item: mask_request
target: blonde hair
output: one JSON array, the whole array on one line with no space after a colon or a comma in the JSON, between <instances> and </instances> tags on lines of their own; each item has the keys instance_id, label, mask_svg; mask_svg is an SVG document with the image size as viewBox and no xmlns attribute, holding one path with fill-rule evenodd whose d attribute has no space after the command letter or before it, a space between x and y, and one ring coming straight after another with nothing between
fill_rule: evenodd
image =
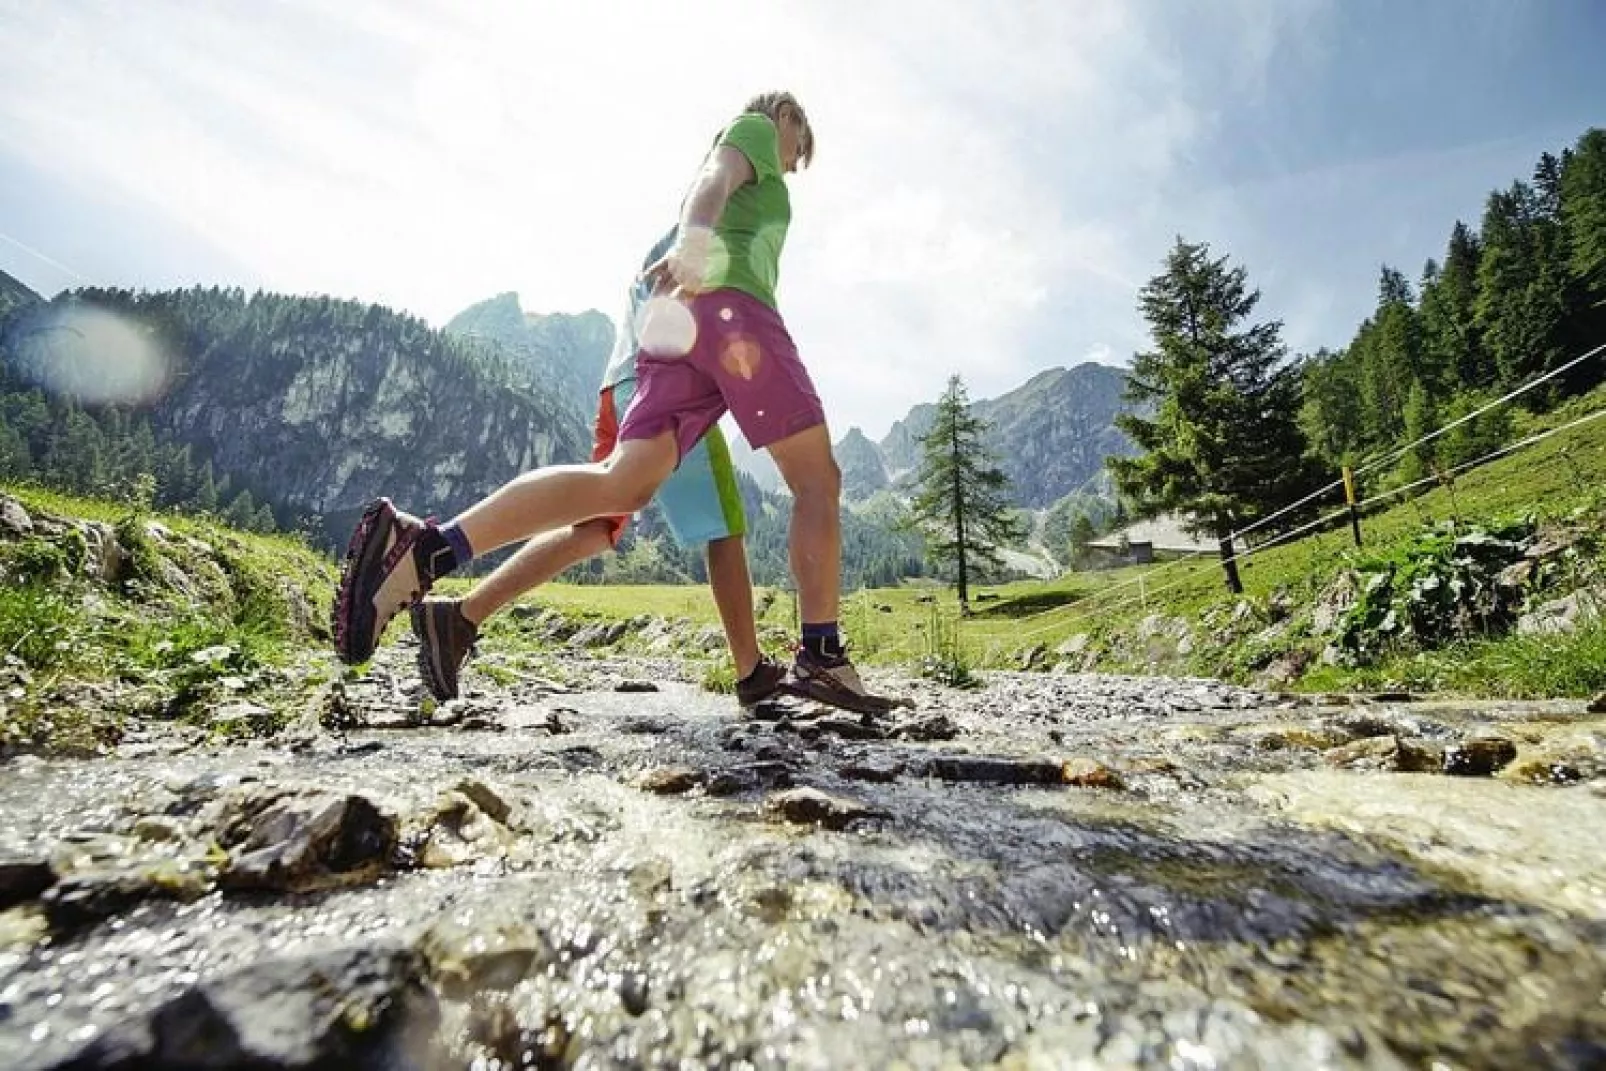
<instances>
[{"instance_id":1,"label":"blonde hair","mask_svg":"<svg viewBox=\"0 0 1606 1071\"><path fill-rule=\"evenodd\" d=\"M801 138L799 148L800 161L806 166L812 163L815 147L814 133L804 110L793 94L783 91L770 91L754 97L743 108L744 113L756 113L765 115L778 125L780 121L782 109L788 107L792 109L801 127Z\"/></svg>"}]
</instances>

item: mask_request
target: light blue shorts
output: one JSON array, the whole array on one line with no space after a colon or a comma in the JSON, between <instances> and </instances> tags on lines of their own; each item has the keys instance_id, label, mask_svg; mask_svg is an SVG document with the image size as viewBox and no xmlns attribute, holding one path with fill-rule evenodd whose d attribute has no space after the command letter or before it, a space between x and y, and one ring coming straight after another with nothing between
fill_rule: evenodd
<instances>
[{"instance_id":1,"label":"light blue shorts","mask_svg":"<svg viewBox=\"0 0 1606 1071\"><path fill-rule=\"evenodd\" d=\"M745 514L728 446L720 428L716 425L691 449L682 456L679 465L653 496L675 540L684 547L700 545L718 539L746 534ZM597 421L595 444L599 458L608 456L617 440L618 426L636 394L636 381L628 378L602 392ZM615 518L612 539L616 542L629 518Z\"/></svg>"}]
</instances>

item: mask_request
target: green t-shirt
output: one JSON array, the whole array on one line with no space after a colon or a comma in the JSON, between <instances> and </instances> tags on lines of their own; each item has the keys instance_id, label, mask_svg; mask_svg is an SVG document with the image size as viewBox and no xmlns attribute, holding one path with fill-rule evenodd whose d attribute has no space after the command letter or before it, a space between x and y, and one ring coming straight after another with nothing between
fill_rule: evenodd
<instances>
[{"instance_id":1,"label":"green t-shirt","mask_svg":"<svg viewBox=\"0 0 1606 1071\"><path fill-rule=\"evenodd\" d=\"M730 197L714 229L716 240L710 254L710 288L730 287L742 291L775 309L779 261L790 220L789 192L781 168L778 133L775 123L763 114L747 113L734 120L721 135L717 144L731 146L744 154L754 168L755 180L742 185Z\"/></svg>"}]
</instances>

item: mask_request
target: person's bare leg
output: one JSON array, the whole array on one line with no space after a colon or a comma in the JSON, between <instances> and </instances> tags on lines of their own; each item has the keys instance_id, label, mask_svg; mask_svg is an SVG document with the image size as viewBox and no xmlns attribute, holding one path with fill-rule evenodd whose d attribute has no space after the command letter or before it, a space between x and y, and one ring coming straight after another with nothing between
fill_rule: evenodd
<instances>
[{"instance_id":1,"label":"person's bare leg","mask_svg":"<svg viewBox=\"0 0 1606 1071\"><path fill-rule=\"evenodd\" d=\"M823 423L770 445L769 450L794 498L789 540L789 558L798 593L803 622L835 622L838 617L841 576L840 494L841 474L833 455L827 427Z\"/></svg>"},{"instance_id":2,"label":"person's bare leg","mask_svg":"<svg viewBox=\"0 0 1606 1071\"><path fill-rule=\"evenodd\" d=\"M476 556L547 531L600 516L633 513L643 508L677 464L678 451L672 430L650 440L622 440L608 459L600 463L546 467L518 476L455 518L453 522L463 532Z\"/></svg>"},{"instance_id":3,"label":"person's bare leg","mask_svg":"<svg viewBox=\"0 0 1606 1071\"><path fill-rule=\"evenodd\" d=\"M476 626L523 593L549 581L571 566L606 552L611 548L610 522L598 519L540 534L530 539L520 550L474 587L460 604L460 613Z\"/></svg>"},{"instance_id":4,"label":"person's bare leg","mask_svg":"<svg viewBox=\"0 0 1606 1071\"><path fill-rule=\"evenodd\" d=\"M710 541L706 547L709 581L733 659L737 680L745 679L756 667L760 659L750 574L743 538L738 535Z\"/></svg>"}]
</instances>

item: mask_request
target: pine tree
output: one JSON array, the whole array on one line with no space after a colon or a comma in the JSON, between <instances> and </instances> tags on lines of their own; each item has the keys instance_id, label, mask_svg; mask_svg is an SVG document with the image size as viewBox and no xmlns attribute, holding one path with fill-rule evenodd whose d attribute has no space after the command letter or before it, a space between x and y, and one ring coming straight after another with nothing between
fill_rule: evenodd
<instances>
[{"instance_id":1,"label":"pine tree","mask_svg":"<svg viewBox=\"0 0 1606 1071\"><path fill-rule=\"evenodd\" d=\"M1453 389L1482 386L1492 383L1494 372L1485 355L1476 322L1477 279L1482 247L1478 238L1463 222L1457 221L1452 230L1442 267L1430 263L1430 270L1424 272L1420 306L1424 362L1433 369L1436 383Z\"/></svg>"},{"instance_id":2,"label":"pine tree","mask_svg":"<svg viewBox=\"0 0 1606 1071\"><path fill-rule=\"evenodd\" d=\"M223 520L233 527L247 531L252 530L256 517L257 505L249 490L243 490L233 498L223 513Z\"/></svg>"},{"instance_id":3,"label":"pine tree","mask_svg":"<svg viewBox=\"0 0 1606 1071\"><path fill-rule=\"evenodd\" d=\"M1434 470L1436 459L1435 450L1436 442L1420 443L1416 441L1433 432L1436 426L1436 413L1429 393L1421 382L1412 385L1405 407L1403 438L1412 444L1400 458L1397 472L1402 484L1409 484L1425 477Z\"/></svg>"},{"instance_id":4,"label":"pine tree","mask_svg":"<svg viewBox=\"0 0 1606 1071\"><path fill-rule=\"evenodd\" d=\"M1352 365L1343 354L1332 354L1322 350L1302 364L1302 398L1298 418L1299 425L1315 455L1334 469L1353 460L1363 447L1363 422L1361 418L1361 400Z\"/></svg>"},{"instance_id":5,"label":"pine tree","mask_svg":"<svg viewBox=\"0 0 1606 1071\"><path fill-rule=\"evenodd\" d=\"M1574 332L1575 345L1588 350L1606 337L1606 130L1596 128L1584 133L1563 164L1560 187L1560 213L1568 270L1577 292ZM1587 362L1573 378L1580 388L1599 376L1599 362Z\"/></svg>"},{"instance_id":6,"label":"pine tree","mask_svg":"<svg viewBox=\"0 0 1606 1071\"><path fill-rule=\"evenodd\" d=\"M1085 559L1089 545L1097 536L1095 525L1090 517L1085 513L1079 513L1072 524L1069 540L1070 556L1073 567L1082 564Z\"/></svg>"},{"instance_id":7,"label":"pine tree","mask_svg":"<svg viewBox=\"0 0 1606 1071\"><path fill-rule=\"evenodd\" d=\"M1482 230L1484 248L1478 276L1477 319L1503 386L1511 388L1561 363L1563 350L1563 323L1567 314L1566 271L1562 262L1559 223L1547 210L1549 196L1520 181L1507 190L1490 195Z\"/></svg>"},{"instance_id":8,"label":"pine tree","mask_svg":"<svg viewBox=\"0 0 1606 1071\"><path fill-rule=\"evenodd\" d=\"M1135 355L1125 394L1134 411L1117 416L1117 423L1145 453L1135 457L1109 459L1108 464L1124 497L1131 498L1143 513L1182 512L1194 530L1211 533L1219 542L1227 585L1234 594L1242 591L1234 557L1232 533L1294 500L1309 483L1305 439L1295 418L1300 402L1298 369L1279 366L1285 354L1279 322L1250 323L1260 293L1248 289L1246 269L1228 266L1228 257L1212 258L1207 245L1188 243L1179 238L1162 271L1141 290L1139 305L1150 325L1154 349Z\"/></svg>"},{"instance_id":9,"label":"pine tree","mask_svg":"<svg viewBox=\"0 0 1606 1071\"><path fill-rule=\"evenodd\" d=\"M960 378L955 374L938 402L934 425L922 441L923 458L917 475L917 492L911 505L912 518L927 536L927 556L937 562L952 562L956 565L958 597L962 612L969 613L969 573L973 565L1002 566L996 549L1023 536L1019 519L1006 500L1007 479L987 454L981 442L987 429L984 422L970 413L967 394Z\"/></svg>"}]
</instances>

